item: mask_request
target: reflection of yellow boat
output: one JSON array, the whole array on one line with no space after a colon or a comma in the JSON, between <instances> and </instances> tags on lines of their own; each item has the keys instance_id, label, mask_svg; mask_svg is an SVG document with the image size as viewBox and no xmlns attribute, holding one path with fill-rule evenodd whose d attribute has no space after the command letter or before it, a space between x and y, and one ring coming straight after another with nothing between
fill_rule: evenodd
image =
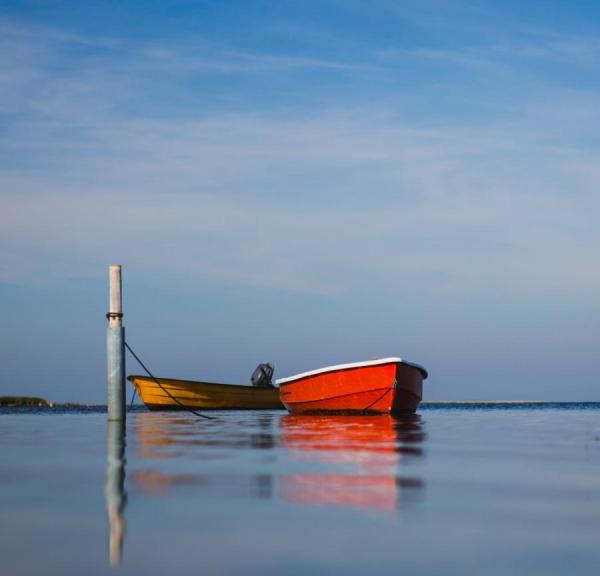
<instances>
[{"instance_id":1,"label":"reflection of yellow boat","mask_svg":"<svg viewBox=\"0 0 600 576\"><path fill-rule=\"evenodd\" d=\"M211 409L221 409L225 410L236 409L284 409L279 397L279 389L272 387L265 388L252 386L212 383L161 378L153 378L131 374L127 379L132 382L138 394L146 406L151 410Z\"/></svg>"}]
</instances>

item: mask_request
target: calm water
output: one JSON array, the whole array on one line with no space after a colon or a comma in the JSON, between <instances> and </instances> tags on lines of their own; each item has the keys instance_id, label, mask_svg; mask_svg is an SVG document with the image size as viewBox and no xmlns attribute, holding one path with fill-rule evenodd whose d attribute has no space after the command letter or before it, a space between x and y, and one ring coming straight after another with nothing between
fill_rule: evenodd
<instances>
[{"instance_id":1,"label":"calm water","mask_svg":"<svg viewBox=\"0 0 600 576\"><path fill-rule=\"evenodd\" d=\"M493 406L423 407L417 416L395 419L383 416L331 417L291 416L284 412L224 412L208 422L187 414L151 413L141 410L129 414L126 430L107 426L105 412L0 412L0 573L4 576L40 574L188 574L358 574L528 574L597 574L600 567L600 403L528 407L505 405Z\"/></svg>"}]
</instances>

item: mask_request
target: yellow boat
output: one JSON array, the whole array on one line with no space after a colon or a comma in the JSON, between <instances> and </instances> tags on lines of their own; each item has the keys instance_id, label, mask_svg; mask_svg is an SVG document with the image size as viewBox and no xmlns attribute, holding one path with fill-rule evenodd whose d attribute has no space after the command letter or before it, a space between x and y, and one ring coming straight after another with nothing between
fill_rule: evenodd
<instances>
[{"instance_id":1,"label":"yellow boat","mask_svg":"<svg viewBox=\"0 0 600 576\"><path fill-rule=\"evenodd\" d=\"M243 385L239 385L161 378L154 378L137 375L130 375L127 379L132 382L139 396L147 407L152 410L174 410L197 409L207 410L260 409L284 409L279 397L279 389L274 387L262 387Z\"/></svg>"}]
</instances>

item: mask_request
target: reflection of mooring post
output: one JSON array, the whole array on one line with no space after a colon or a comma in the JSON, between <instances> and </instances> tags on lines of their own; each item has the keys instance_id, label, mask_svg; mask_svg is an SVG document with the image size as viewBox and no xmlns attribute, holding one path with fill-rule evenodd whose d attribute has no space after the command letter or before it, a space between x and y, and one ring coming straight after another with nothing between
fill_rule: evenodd
<instances>
[{"instance_id":1,"label":"reflection of mooring post","mask_svg":"<svg viewBox=\"0 0 600 576\"><path fill-rule=\"evenodd\" d=\"M124 421L126 417L125 404L125 336L123 324L121 289L121 265L109 266L110 296L109 311L107 315L108 320L107 339L108 385L108 421L115 420Z\"/></svg>"},{"instance_id":2,"label":"reflection of mooring post","mask_svg":"<svg viewBox=\"0 0 600 576\"><path fill-rule=\"evenodd\" d=\"M109 554L111 566L118 566L121 561L125 532L124 510L126 505L125 482L125 422L122 420L108 421L107 448L107 471L105 491L106 505L109 524Z\"/></svg>"}]
</instances>

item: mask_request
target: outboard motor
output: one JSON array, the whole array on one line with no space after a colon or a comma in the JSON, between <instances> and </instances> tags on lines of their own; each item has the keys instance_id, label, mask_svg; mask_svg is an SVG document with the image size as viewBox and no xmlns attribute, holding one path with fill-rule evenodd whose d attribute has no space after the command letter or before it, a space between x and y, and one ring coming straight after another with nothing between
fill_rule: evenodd
<instances>
[{"instance_id":1,"label":"outboard motor","mask_svg":"<svg viewBox=\"0 0 600 576\"><path fill-rule=\"evenodd\" d=\"M272 377L274 372L274 368L272 364L268 363L260 363L254 371L251 377L251 382L254 387L265 388L273 388Z\"/></svg>"}]
</instances>

